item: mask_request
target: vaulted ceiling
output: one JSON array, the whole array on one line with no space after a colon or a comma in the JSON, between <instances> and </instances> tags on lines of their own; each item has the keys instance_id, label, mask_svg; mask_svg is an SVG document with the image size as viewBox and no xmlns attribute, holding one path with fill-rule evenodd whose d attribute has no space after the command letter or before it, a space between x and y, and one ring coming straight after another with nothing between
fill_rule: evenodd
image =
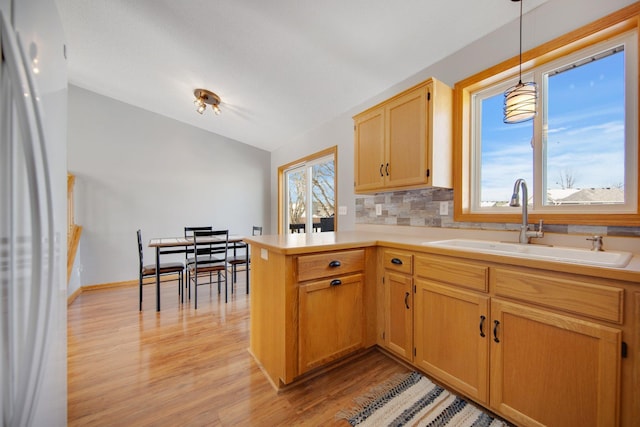
<instances>
[{"instance_id":1,"label":"vaulted ceiling","mask_svg":"<svg viewBox=\"0 0 640 427\"><path fill-rule=\"evenodd\" d=\"M56 0L66 34L70 83L89 90L271 152L306 131L330 120L509 22L518 18L520 4L509 0L200 0ZM222 114L216 117L209 109L202 115L195 113L193 90L204 87L222 97ZM529 0L524 3L525 13L547 0Z\"/></svg>"}]
</instances>

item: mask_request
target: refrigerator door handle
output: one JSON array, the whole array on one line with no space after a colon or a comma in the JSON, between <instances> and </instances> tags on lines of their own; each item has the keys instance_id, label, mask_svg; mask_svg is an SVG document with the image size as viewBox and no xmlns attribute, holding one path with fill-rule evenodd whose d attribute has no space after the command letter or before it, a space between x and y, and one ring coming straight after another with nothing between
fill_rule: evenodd
<instances>
[{"instance_id":1,"label":"refrigerator door handle","mask_svg":"<svg viewBox=\"0 0 640 427\"><path fill-rule=\"evenodd\" d=\"M8 319L3 319L15 327L24 319L28 320L20 329L22 336L16 332L8 337L10 350L7 354L8 360L3 360L3 368L9 365L9 372L17 372L17 375L4 382L2 386L9 397L11 418L9 425L29 425L41 386L48 338L47 320L51 311L52 291L55 286L55 243L52 193L40 102L36 89L35 80L20 46L20 36L16 35L6 16L0 10L0 39L4 59L2 63L4 79L8 79L10 96L13 100L24 153L24 162L28 184L28 195L31 211L30 219L31 229L31 272L26 293L30 296L26 303L28 312L26 316L21 307L8 306ZM9 268L10 276L15 268L12 264ZM8 289L9 299L15 290ZM15 244L15 236L12 236L11 246ZM12 102L5 101L10 108ZM11 279L7 284L12 285Z\"/></svg>"}]
</instances>

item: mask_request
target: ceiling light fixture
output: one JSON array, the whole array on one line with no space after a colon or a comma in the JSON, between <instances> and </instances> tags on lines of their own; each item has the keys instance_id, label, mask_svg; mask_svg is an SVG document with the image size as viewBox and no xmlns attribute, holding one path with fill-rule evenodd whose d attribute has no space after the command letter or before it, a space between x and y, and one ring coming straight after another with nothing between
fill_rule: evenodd
<instances>
[{"instance_id":1,"label":"ceiling light fixture","mask_svg":"<svg viewBox=\"0 0 640 427\"><path fill-rule=\"evenodd\" d=\"M219 107L221 101L220 97L216 94L212 92L205 89L196 89L194 92L195 98L194 103L196 106L196 110L199 114L203 114L206 109L207 104L211 106L215 114L218 115L222 112Z\"/></svg>"},{"instance_id":2,"label":"ceiling light fixture","mask_svg":"<svg viewBox=\"0 0 640 427\"><path fill-rule=\"evenodd\" d=\"M517 85L506 90L504 94L504 113L503 122L508 124L524 122L533 118L536 114L536 109L537 91L535 82L522 83L522 6L523 0L510 0L520 2L520 39L519 74L519 81Z\"/></svg>"}]
</instances>

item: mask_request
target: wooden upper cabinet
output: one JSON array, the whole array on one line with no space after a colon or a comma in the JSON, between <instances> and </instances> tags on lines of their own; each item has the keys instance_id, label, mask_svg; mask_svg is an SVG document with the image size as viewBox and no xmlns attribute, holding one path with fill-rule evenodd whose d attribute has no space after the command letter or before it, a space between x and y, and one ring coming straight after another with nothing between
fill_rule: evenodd
<instances>
[{"instance_id":1,"label":"wooden upper cabinet","mask_svg":"<svg viewBox=\"0 0 640 427\"><path fill-rule=\"evenodd\" d=\"M387 112L386 117L385 138L388 142L385 147L385 173L386 185L390 187L408 186L427 183L428 173L426 146L426 118L427 112L426 87L421 87L402 96L390 102L386 108Z\"/></svg>"},{"instance_id":2,"label":"wooden upper cabinet","mask_svg":"<svg viewBox=\"0 0 640 427\"><path fill-rule=\"evenodd\" d=\"M355 193L364 193L384 190L417 188L433 186L450 188L452 184L451 89L443 83L434 79L430 79L382 103L354 116L355 142Z\"/></svg>"},{"instance_id":3,"label":"wooden upper cabinet","mask_svg":"<svg viewBox=\"0 0 640 427\"><path fill-rule=\"evenodd\" d=\"M354 177L356 184L356 190L366 191L378 189L384 187L384 161L385 157L384 146L384 108L381 107L362 114L355 122L355 151L356 155Z\"/></svg>"}]
</instances>

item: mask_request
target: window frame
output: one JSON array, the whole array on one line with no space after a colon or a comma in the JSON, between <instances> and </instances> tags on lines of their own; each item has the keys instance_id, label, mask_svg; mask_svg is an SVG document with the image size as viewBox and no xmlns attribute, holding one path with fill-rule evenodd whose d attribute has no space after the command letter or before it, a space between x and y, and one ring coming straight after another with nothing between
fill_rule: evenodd
<instances>
[{"instance_id":1,"label":"window frame","mask_svg":"<svg viewBox=\"0 0 640 427\"><path fill-rule=\"evenodd\" d=\"M477 193L480 183L476 183L473 166L475 152L472 146L475 128L472 124L474 103L473 94L499 86L517 82L519 69L519 55L456 83L454 90L454 189L454 220L462 222L520 222L520 211L501 208L475 210L473 195ZM550 64L570 58L578 52L592 48L614 38L618 39L635 30L634 39L636 50L638 46L640 5L635 4L521 54L523 79L528 75L538 73L537 78L541 78L542 70L548 68ZM640 203L637 193L640 189L640 177L636 169L640 162L640 152L638 138L638 118L636 114L635 120L626 120L626 124L633 121L633 129L626 129L628 139L630 132L634 132L635 142L631 155L636 162L635 175L631 180L635 185L635 200L631 200L634 212L611 213L606 211L581 213L580 209L559 211L541 205L543 197L540 192L532 192L534 197L534 208L530 211L529 220L535 223L541 219L550 224L575 224L631 226L640 225ZM541 166L543 160L536 158L534 164L534 183L530 183L530 187L537 188L542 184ZM534 144L541 144L542 121L539 117L534 122ZM634 96L628 96L626 102L632 102L638 114L638 81L636 72ZM625 158L629 155L629 151L625 151ZM544 114L539 109L538 115ZM625 194L632 194L631 190Z\"/></svg>"},{"instance_id":2,"label":"window frame","mask_svg":"<svg viewBox=\"0 0 640 427\"><path fill-rule=\"evenodd\" d=\"M285 179L286 172L297 167L300 167L314 163L321 159L332 156L334 164L334 203L337 208L338 204L338 153L337 146L334 146L312 154L278 167L278 234L286 234L284 229L285 203L285 188L286 184ZM334 215L334 230L338 231L338 214Z\"/></svg>"}]
</instances>

